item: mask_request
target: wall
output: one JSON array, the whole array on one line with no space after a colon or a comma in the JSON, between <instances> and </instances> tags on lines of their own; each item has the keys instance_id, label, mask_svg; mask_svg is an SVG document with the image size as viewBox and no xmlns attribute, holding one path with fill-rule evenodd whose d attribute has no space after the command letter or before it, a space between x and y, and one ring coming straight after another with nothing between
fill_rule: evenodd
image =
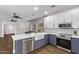
<instances>
[{"instance_id":1,"label":"wall","mask_svg":"<svg viewBox=\"0 0 79 59\"><path fill-rule=\"evenodd\" d=\"M39 28L38 29L38 24L43 23L44 25L44 18L39 18L41 19L32 20L30 24L31 29L30 27L31 31L36 30L34 31L38 32ZM36 26L37 27L34 26L35 24ZM44 28L44 26L42 27L43 28ZM41 30L43 30L42 28ZM35 29L35 28L36 28L37 29ZM41 28L41 27L40 27L40 28Z\"/></svg>"},{"instance_id":2,"label":"wall","mask_svg":"<svg viewBox=\"0 0 79 59\"><path fill-rule=\"evenodd\" d=\"M19 23L15 23L16 30L16 34L24 34L24 33L29 31L29 22L24 23L26 22L17 22Z\"/></svg>"},{"instance_id":3,"label":"wall","mask_svg":"<svg viewBox=\"0 0 79 59\"><path fill-rule=\"evenodd\" d=\"M3 29L4 34L13 34L11 33L18 34L24 34L24 33L29 31L29 23L27 22L28 23L20 22L3 22L4 26L4 31Z\"/></svg>"},{"instance_id":4,"label":"wall","mask_svg":"<svg viewBox=\"0 0 79 59\"><path fill-rule=\"evenodd\" d=\"M43 23L44 22L44 18L39 18L41 19L36 19L31 21L31 24Z\"/></svg>"},{"instance_id":5,"label":"wall","mask_svg":"<svg viewBox=\"0 0 79 59\"><path fill-rule=\"evenodd\" d=\"M25 32L25 23L18 23L14 24L16 25L16 34L24 34Z\"/></svg>"},{"instance_id":6,"label":"wall","mask_svg":"<svg viewBox=\"0 0 79 59\"><path fill-rule=\"evenodd\" d=\"M31 26L32 24L43 23L44 21L44 19L40 19L38 20L39 19L29 22L24 23L26 22L6 22L8 21L4 22L3 21L4 27L4 31L3 29L4 34L13 34L11 33L20 34L25 34L23 33L31 31ZM1 26L0 25L0 27L1 27ZM1 29L0 28L0 30L1 30Z\"/></svg>"},{"instance_id":7,"label":"wall","mask_svg":"<svg viewBox=\"0 0 79 59\"><path fill-rule=\"evenodd\" d=\"M15 34L15 24L4 24L4 34Z\"/></svg>"},{"instance_id":8,"label":"wall","mask_svg":"<svg viewBox=\"0 0 79 59\"><path fill-rule=\"evenodd\" d=\"M0 21L0 37L3 37L3 25Z\"/></svg>"},{"instance_id":9,"label":"wall","mask_svg":"<svg viewBox=\"0 0 79 59\"><path fill-rule=\"evenodd\" d=\"M45 32L50 33L56 33L54 34L62 33L73 34L73 31L76 29L78 33L79 36L79 7L77 8L76 8L69 10L59 13L53 15L47 16L49 17L44 18L44 24ZM72 27L75 29L60 29L58 28L58 24L63 23L63 22L68 23L66 22L71 22L72 23Z\"/></svg>"},{"instance_id":10,"label":"wall","mask_svg":"<svg viewBox=\"0 0 79 59\"><path fill-rule=\"evenodd\" d=\"M26 22L25 25L25 32L29 32L30 30L30 22Z\"/></svg>"}]
</instances>

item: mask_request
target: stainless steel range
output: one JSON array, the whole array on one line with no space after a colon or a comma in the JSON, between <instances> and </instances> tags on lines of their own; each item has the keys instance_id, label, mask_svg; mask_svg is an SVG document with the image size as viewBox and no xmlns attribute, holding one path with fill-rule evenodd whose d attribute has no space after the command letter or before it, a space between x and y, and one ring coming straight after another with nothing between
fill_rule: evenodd
<instances>
[{"instance_id":1,"label":"stainless steel range","mask_svg":"<svg viewBox=\"0 0 79 59\"><path fill-rule=\"evenodd\" d=\"M57 46L58 46L65 49L70 50L71 50L71 39L70 41L71 34L60 34L57 38Z\"/></svg>"}]
</instances>

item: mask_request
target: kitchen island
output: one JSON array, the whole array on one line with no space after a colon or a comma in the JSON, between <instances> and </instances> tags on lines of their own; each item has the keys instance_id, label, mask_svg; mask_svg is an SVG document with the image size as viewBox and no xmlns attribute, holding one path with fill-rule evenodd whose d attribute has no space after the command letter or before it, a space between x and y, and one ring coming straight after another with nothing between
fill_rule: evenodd
<instances>
[{"instance_id":1,"label":"kitchen island","mask_svg":"<svg viewBox=\"0 0 79 59\"><path fill-rule=\"evenodd\" d=\"M18 52L19 49L20 51L19 47L20 47L21 49L21 51L17 53L23 53L22 49L23 48L23 47L22 43L23 45L22 41L25 40L29 39L33 39L32 44L32 51L36 48L33 48L34 44L34 42L38 41L42 39L44 39L44 34L46 33L41 32L43 33L34 33L24 34L14 35L12 36L13 40L13 53L16 53L16 47ZM18 47L16 45L20 46ZM17 43L18 43L19 44L17 44Z\"/></svg>"}]
</instances>

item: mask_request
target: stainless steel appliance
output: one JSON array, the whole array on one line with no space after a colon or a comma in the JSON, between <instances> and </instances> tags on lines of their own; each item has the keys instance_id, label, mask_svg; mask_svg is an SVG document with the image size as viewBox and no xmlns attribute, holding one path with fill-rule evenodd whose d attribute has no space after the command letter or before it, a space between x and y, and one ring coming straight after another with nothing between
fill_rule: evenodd
<instances>
[{"instance_id":1,"label":"stainless steel appliance","mask_svg":"<svg viewBox=\"0 0 79 59\"><path fill-rule=\"evenodd\" d=\"M34 38L32 37L33 38L28 38L23 40L23 54L30 53L32 50L33 52L33 46Z\"/></svg>"},{"instance_id":2,"label":"stainless steel appliance","mask_svg":"<svg viewBox=\"0 0 79 59\"><path fill-rule=\"evenodd\" d=\"M60 38L57 38L57 45L64 48L71 50L71 41L69 40L67 40L63 38L64 39Z\"/></svg>"},{"instance_id":3,"label":"stainless steel appliance","mask_svg":"<svg viewBox=\"0 0 79 59\"><path fill-rule=\"evenodd\" d=\"M57 25L59 26L57 27L64 29L68 28L66 29L71 28L72 28L72 23L62 23Z\"/></svg>"},{"instance_id":4,"label":"stainless steel appliance","mask_svg":"<svg viewBox=\"0 0 79 59\"><path fill-rule=\"evenodd\" d=\"M64 48L70 50L71 50L71 39L70 41L71 34L60 34L57 38L57 45L62 48Z\"/></svg>"}]
</instances>

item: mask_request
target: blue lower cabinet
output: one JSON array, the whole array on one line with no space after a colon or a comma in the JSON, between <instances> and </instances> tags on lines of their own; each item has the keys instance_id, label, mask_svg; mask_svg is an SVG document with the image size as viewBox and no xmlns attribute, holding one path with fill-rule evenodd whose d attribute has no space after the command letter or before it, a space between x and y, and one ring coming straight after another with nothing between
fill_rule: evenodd
<instances>
[{"instance_id":1,"label":"blue lower cabinet","mask_svg":"<svg viewBox=\"0 0 79 59\"><path fill-rule=\"evenodd\" d=\"M71 39L71 51L74 53L79 53L79 38L75 38L73 36Z\"/></svg>"},{"instance_id":2,"label":"blue lower cabinet","mask_svg":"<svg viewBox=\"0 0 79 59\"><path fill-rule=\"evenodd\" d=\"M48 38L48 42L51 44L56 45L56 41L57 39L56 35L49 34Z\"/></svg>"},{"instance_id":3,"label":"blue lower cabinet","mask_svg":"<svg viewBox=\"0 0 79 59\"><path fill-rule=\"evenodd\" d=\"M23 47L22 49L23 45L22 42L23 44L22 40L16 40L15 43L15 48L16 54L22 54L23 52Z\"/></svg>"},{"instance_id":4,"label":"blue lower cabinet","mask_svg":"<svg viewBox=\"0 0 79 59\"><path fill-rule=\"evenodd\" d=\"M48 43L55 45L56 45L56 35L47 34L43 36L45 37L42 39L40 39L36 41L34 41L33 48L33 50L37 49L47 44ZM15 46L16 54L22 54L23 52L23 41L21 40L16 40L15 42Z\"/></svg>"},{"instance_id":5,"label":"blue lower cabinet","mask_svg":"<svg viewBox=\"0 0 79 59\"><path fill-rule=\"evenodd\" d=\"M45 45L45 43L46 45L48 41L44 39L40 39L36 41L34 41L34 45L33 48L34 50L39 48Z\"/></svg>"},{"instance_id":6,"label":"blue lower cabinet","mask_svg":"<svg viewBox=\"0 0 79 59\"><path fill-rule=\"evenodd\" d=\"M44 36L45 41L46 39L46 43L48 43L48 39L49 35L47 34L45 35Z\"/></svg>"}]
</instances>

